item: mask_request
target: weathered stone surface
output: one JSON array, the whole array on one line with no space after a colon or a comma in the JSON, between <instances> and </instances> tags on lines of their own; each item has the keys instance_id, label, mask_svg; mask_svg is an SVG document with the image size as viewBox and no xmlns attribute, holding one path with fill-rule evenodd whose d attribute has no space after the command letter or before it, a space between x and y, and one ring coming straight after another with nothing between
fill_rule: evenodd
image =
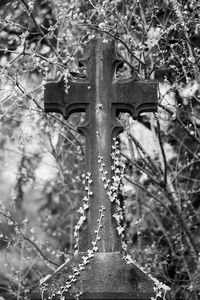
<instances>
[{"instance_id":1,"label":"weathered stone surface","mask_svg":"<svg viewBox=\"0 0 200 300\"><path fill-rule=\"evenodd\" d=\"M86 228L81 232L79 245L80 253L71 260L68 265L61 268L57 271L44 283L43 288L47 283L46 292L46 299L54 295L54 299L62 299L59 293L69 299L81 292L80 299L149 299L153 296L153 281L133 264L128 264L122 259L121 248L121 238L116 229L116 222L113 216L115 209L115 204L111 202L100 171L99 158L100 156L105 166L107 180L112 180L111 157L113 139L122 131L121 125L117 122L116 117L120 112L129 112L135 119L140 112L155 112L157 108L157 82L149 80L138 80L134 77L118 80L115 75L117 65L122 61L115 51L115 40L99 36L90 42L85 55L81 62L86 68L86 78L69 78L69 88L66 93L64 80L47 83L44 98L46 112L59 112L67 119L71 113L86 111L85 123L79 129L86 137L86 172L90 172L92 181L91 188L93 195L90 199ZM98 227L99 212L104 206L104 216L101 221L100 238L97 243L98 251L81 272L73 278L73 282L68 292L64 292L64 288L69 281L69 276L74 274L74 267L78 269L82 256L87 256L87 250L92 249Z\"/></svg>"},{"instance_id":2,"label":"weathered stone surface","mask_svg":"<svg viewBox=\"0 0 200 300\"><path fill-rule=\"evenodd\" d=\"M123 255L119 252L113 252L109 253L96 253L83 270L76 277L77 281L69 288L68 292L62 294L68 299L76 298L76 295L83 292L79 299L149 299L154 296L152 280L135 265L133 264L129 264L123 259ZM65 268L58 272L49 279L47 288L46 299L48 299L48 296L52 296L55 290L60 292L65 287L70 275L74 274L73 269L78 268L78 264L82 261L82 256L86 256L88 253L79 253ZM57 294L52 299L60 299L60 293Z\"/></svg>"},{"instance_id":3,"label":"weathered stone surface","mask_svg":"<svg viewBox=\"0 0 200 300\"><path fill-rule=\"evenodd\" d=\"M65 90L65 84L63 80L56 82L51 82L46 85L44 97L45 111L50 112L59 112L67 119L71 113L85 111L86 117L84 124L78 129L84 134L86 141L86 171L91 173L93 197L90 203L90 208L88 214L88 226L81 235L79 249L84 252L92 248L92 241L96 239L95 232L100 209L103 204L105 210L101 233L102 238L98 243L99 251L104 252L121 251L121 246L120 237L116 230L116 223L112 216L114 211L114 206L110 201L102 179L102 175L99 171L100 166L98 162L98 156L102 157L107 171L107 179L112 180L111 161L111 157L113 138L117 136L123 130L121 125L116 121L116 115L120 112L127 112L136 118L139 113L146 111L156 111L157 107L157 82L150 80L137 80L133 77L117 80L115 74L117 65L121 63L121 59L117 54L115 48L115 42L113 39L98 37L90 42L87 48L86 53L81 62L86 68L86 78L69 78L69 88L67 94Z\"/></svg>"}]
</instances>

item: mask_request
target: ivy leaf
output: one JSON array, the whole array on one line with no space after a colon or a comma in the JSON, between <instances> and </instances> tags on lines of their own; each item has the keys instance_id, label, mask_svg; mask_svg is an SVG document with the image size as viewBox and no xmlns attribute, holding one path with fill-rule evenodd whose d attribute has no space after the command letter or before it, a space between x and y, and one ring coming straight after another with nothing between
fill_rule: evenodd
<instances>
[{"instance_id":1,"label":"ivy leaf","mask_svg":"<svg viewBox=\"0 0 200 300\"><path fill-rule=\"evenodd\" d=\"M120 222L121 216L117 214L113 214L113 216L118 223Z\"/></svg>"},{"instance_id":2,"label":"ivy leaf","mask_svg":"<svg viewBox=\"0 0 200 300\"><path fill-rule=\"evenodd\" d=\"M89 260L88 256L84 256L82 257L83 261L83 264L87 264L89 261Z\"/></svg>"},{"instance_id":3,"label":"ivy leaf","mask_svg":"<svg viewBox=\"0 0 200 300\"><path fill-rule=\"evenodd\" d=\"M86 210L90 207L89 206L88 204L84 204L83 207L84 210Z\"/></svg>"},{"instance_id":4,"label":"ivy leaf","mask_svg":"<svg viewBox=\"0 0 200 300\"><path fill-rule=\"evenodd\" d=\"M94 250L87 250L88 256L90 258L92 258L94 256L93 251Z\"/></svg>"},{"instance_id":5,"label":"ivy leaf","mask_svg":"<svg viewBox=\"0 0 200 300\"><path fill-rule=\"evenodd\" d=\"M124 228L120 226L119 226L115 229L117 229L119 235L121 235L124 230Z\"/></svg>"},{"instance_id":6,"label":"ivy leaf","mask_svg":"<svg viewBox=\"0 0 200 300\"><path fill-rule=\"evenodd\" d=\"M96 246L94 246L93 249L94 252L97 252L98 251L98 247Z\"/></svg>"}]
</instances>

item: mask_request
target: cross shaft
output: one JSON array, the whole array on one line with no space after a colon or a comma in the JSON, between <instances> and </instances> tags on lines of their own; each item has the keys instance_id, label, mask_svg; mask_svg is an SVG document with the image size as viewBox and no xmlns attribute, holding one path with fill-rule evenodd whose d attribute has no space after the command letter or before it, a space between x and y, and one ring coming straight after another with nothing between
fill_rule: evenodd
<instances>
[{"instance_id":1,"label":"cross shaft","mask_svg":"<svg viewBox=\"0 0 200 300\"><path fill-rule=\"evenodd\" d=\"M101 206L105 207L103 222L101 232L101 239L98 244L99 252L112 252L121 251L120 238L117 232L114 218L112 216L114 212L114 206L110 201L102 179L102 175L99 171L100 166L98 162L98 156L102 157L106 167L107 175L107 179L111 180L112 175L111 168L111 156L112 140L123 130L116 120L117 113L122 112L127 112L136 118L139 113L146 111L156 111L157 105L157 82L149 80L138 81L131 77L123 80L117 80L115 76L116 66L121 60L115 50L115 41L112 39L105 39L99 37L90 42L85 55L81 61L86 67L86 79L70 79L68 92L66 95L63 81L56 83L47 83L45 91L45 111L50 112L61 112L66 119L72 112L77 112L86 111L85 123L78 129L84 134L86 141L86 171L91 173L93 195L90 201L90 206L88 216L88 226L81 236L79 249L82 252L92 248L92 243L95 239L95 230L97 229L99 213Z\"/></svg>"}]
</instances>

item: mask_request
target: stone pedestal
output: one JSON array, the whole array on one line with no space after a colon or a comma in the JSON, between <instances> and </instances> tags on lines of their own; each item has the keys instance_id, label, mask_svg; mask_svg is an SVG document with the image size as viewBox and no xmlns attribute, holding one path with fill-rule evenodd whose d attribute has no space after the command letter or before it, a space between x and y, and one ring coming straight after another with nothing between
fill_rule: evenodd
<instances>
[{"instance_id":1,"label":"stone pedestal","mask_svg":"<svg viewBox=\"0 0 200 300\"><path fill-rule=\"evenodd\" d=\"M154 285L153 281L135 265L131 263L130 264L125 261L122 254L118 252L114 252L112 253L96 253L94 256L76 278L76 281L72 283L72 284L68 291L63 293L64 299L76 299L78 294L80 299L138 299L142 300L149 299L156 296L153 290ZM63 287L66 286L66 282L69 281L69 277L73 272L74 268L78 268L78 266L82 261L82 257L87 255L87 253L79 253L68 265L58 271L48 279L48 285L44 295L44 299L48 299L49 295L53 299L63 299L60 298Z\"/></svg>"}]
</instances>

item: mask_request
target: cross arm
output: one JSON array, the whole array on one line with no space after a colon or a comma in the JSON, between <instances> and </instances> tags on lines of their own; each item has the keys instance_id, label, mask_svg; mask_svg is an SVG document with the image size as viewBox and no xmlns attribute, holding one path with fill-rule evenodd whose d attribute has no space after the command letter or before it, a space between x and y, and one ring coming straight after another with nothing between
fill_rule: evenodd
<instances>
[{"instance_id":1,"label":"cross arm","mask_svg":"<svg viewBox=\"0 0 200 300\"><path fill-rule=\"evenodd\" d=\"M121 112L126 112L130 113L135 120L139 114L143 112L154 112L157 110L158 88L158 84L156 80L139 80L125 79L120 81L113 83L113 91L114 97L113 104L115 108L117 114Z\"/></svg>"},{"instance_id":2,"label":"cross arm","mask_svg":"<svg viewBox=\"0 0 200 300\"><path fill-rule=\"evenodd\" d=\"M67 119L69 115L75 112L84 112L87 106L90 102L91 96L91 84L83 80L79 80L75 81L70 79L68 84L69 88L66 90L64 79L61 80L54 82L53 81L49 82L45 85L44 98L44 106L45 112L56 112L60 113Z\"/></svg>"}]
</instances>

